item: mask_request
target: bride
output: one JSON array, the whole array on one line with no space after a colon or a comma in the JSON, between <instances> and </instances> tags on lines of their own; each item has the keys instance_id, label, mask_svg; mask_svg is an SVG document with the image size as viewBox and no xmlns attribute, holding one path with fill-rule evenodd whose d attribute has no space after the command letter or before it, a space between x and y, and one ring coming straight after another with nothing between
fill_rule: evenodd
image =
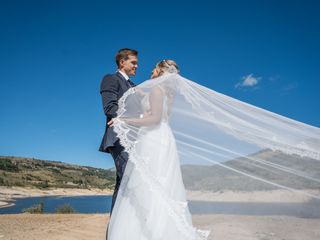
<instances>
[{"instance_id":1,"label":"bride","mask_svg":"<svg viewBox=\"0 0 320 240\"><path fill-rule=\"evenodd\" d=\"M115 121L114 126L116 131L119 135L122 143L129 154L129 158L109 225L108 240L135 240L167 239L166 240L206 239L208 232L196 229L192 224L191 215L188 208L185 190L181 174L179 157L177 151L175 139L168 123L170 116L171 107L175 97L175 93L168 83L164 82L149 88L149 92L137 88L135 93L128 97L130 93L125 96L127 102L134 102L138 96L141 101L130 109L143 108L144 114L138 118L129 118L127 113L126 118L121 118ZM179 68L173 60L162 60L153 71L151 78L155 79L167 73L179 73ZM119 116L123 116L124 102L119 103L120 112ZM135 138L135 145L131 147L127 137ZM128 131L132 132L124 136L123 133Z\"/></svg>"},{"instance_id":2,"label":"bride","mask_svg":"<svg viewBox=\"0 0 320 240\"><path fill-rule=\"evenodd\" d=\"M320 169L320 129L276 114L237 100L204 87L179 75L179 66L173 60L163 60L157 64L152 73L151 79L127 91L119 101L118 117L114 121L114 128L129 157L109 224L108 240L193 240L208 239L211 221L208 215L201 219L205 222L201 230L195 227L193 214L211 214L214 208L209 204L216 192L231 191L239 191L251 193L262 192L271 196L269 199L286 196L286 200L294 202L320 199L320 177L318 169ZM286 203L270 210L287 208ZM191 203L187 200L190 196L196 200ZM263 197L262 202L267 202Z\"/></svg>"}]
</instances>

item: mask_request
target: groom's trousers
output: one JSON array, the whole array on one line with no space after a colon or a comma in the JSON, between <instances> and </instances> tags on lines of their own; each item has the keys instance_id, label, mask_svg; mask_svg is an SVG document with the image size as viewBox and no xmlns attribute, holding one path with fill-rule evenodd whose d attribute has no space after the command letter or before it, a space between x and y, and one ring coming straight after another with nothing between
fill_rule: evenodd
<instances>
[{"instance_id":1,"label":"groom's trousers","mask_svg":"<svg viewBox=\"0 0 320 240\"><path fill-rule=\"evenodd\" d=\"M120 185L125 169L128 159L128 153L124 151L124 147L120 144L119 140L117 141L116 141L113 147L109 147L109 150L114 160L115 165L116 169L116 184L114 190L114 192L112 198L112 202L110 214L111 215L117 196Z\"/></svg>"}]
</instances>

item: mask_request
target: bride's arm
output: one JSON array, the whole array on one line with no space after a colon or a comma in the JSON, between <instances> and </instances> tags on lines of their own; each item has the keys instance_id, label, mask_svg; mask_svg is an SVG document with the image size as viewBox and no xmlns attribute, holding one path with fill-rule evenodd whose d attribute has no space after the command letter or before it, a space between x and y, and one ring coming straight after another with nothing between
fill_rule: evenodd
<instances>
[{"instance_id":1,"label":"bride's arm","mask_svg":"<svg viewBox=\"0 0 320 240\"><path fill-rule=\"evenodd\" d=\"M141 118L132 118L122 119L122 120L131 125L139 126L154 125L158 124L160 123L162 118L163 104L163 94L162 90L158 87L155 87L151 92L149 98L150 105L150 109L147 114L146 114Z\"/></svg>"}]
</instances>

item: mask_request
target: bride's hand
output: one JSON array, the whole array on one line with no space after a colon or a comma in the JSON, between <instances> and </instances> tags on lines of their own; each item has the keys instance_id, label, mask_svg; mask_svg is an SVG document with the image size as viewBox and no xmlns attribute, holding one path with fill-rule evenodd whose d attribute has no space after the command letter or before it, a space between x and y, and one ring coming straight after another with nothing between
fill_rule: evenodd
<instances>
[{"instance_id":1,"label":"bride's hand","mask_svg":"<svg viewBox=\"0 0 320 240\"><path fill-rule=\"evenodd\" d=\"M117 118L113 118L107 123L109 127L113 127L115 122L119 120L122 120L124 118L120 118L116 117Z\"/></svg>"},{"instance_id":2,"label":"bride's hand","mask_svg":"<svg viewBox=\"0 0 320 240\"><path fill-rule=\"evenodd\" d=\"M107 123L109 127L113 127L115 122L117 121L121 121L126 123L129 124L134 124L134 118L119 118L117 117L112 119Z\"/></svg>"},{"instance_id":3,"label":"bride's hand","mask_svg":"<svg viewBox=\"0 0 320 240\"><path fill-rule=\"evenodd\" d=\"M112 119L107 123L109 127L112 127L114 123L114 119Z\"/></svg>"}]
</instances>

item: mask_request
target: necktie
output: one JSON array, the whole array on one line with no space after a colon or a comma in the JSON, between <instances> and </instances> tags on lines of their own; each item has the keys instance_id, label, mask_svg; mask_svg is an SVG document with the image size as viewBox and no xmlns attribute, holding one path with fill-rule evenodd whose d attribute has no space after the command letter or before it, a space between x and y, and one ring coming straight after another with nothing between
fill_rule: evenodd
<instances>
[{"instance_id":1,"label":"necktie","mask_svg":"<svg viewBox=\"0 0 320 240\"><path fill-rule=\"evenodd\" d=\"M134 87L135 85L129 78L127 81L128 87Z\"/></svg>"}]
</instances>

